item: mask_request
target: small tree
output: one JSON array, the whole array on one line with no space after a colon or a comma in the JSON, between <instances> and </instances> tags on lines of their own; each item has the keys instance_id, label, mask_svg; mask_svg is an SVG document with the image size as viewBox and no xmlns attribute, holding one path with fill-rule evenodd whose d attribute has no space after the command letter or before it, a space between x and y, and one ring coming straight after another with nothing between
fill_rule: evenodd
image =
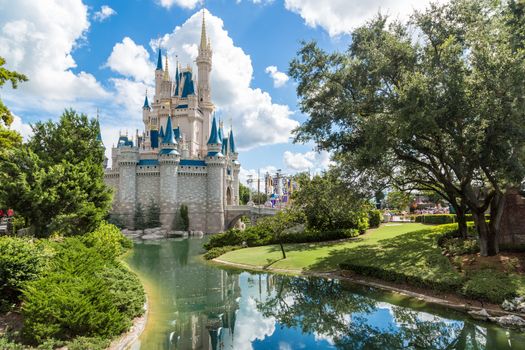
<instances>
[{"instance_id":1,"label":"small tree","mask_svg":"<svg viewBox=\"0 0 525 350\"><path fill-rule=\"evenodd\" d=\"M152 200L151 199L148 209L146 223L146 227L151 228L158 227L161 225L160 218L160 208L156 202Z\"/></svg>"},{"instance_id":2,"label":"small tree","mask_svg":"<svg viewBox=\"0 0 525 350\"><path fill-rule=\"evenodd\" d=\"M141 204L137 203L135 208L134 217L134 224L135 230L141 230L143 231L146 227L146 223L144 213L144 211Z\"/></svg>"},{"instance_id":3,"label":"small tree","mask_svg":"<svg viewBox=\"0 0 525 350\"><path fill-rule=\"evenodd\" d=\"M239 185L239 196L240 204L245 205L248 203L250 196L250 189L246 186L241 183Z\"/></svg>"},{"instance_id":4,"label":"small tree","mask_svg":"<svg viewBox=\"0 0 525 350\"><path fill-rule=\"evenodd\" d=\"M187 205L183 204L181 204L179 213L180 227L183 231L188 231L189 229L189 214Z\"/></svg>"}]
</instances>

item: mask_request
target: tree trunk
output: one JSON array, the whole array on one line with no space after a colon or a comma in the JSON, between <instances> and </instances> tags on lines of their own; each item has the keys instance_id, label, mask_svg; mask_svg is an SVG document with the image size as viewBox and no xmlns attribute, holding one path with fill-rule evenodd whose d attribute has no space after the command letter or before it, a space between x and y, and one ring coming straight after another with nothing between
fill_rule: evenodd
<instances>
[{"instance_id":1,"label":"tree trunk","mask_svg":"<svg viewBox=\"0 0 525 350\"><path fill-rule=\"evenodd\" d=\"M467 210L466 206L463 202L459 203L458 202L457 200L451 200L450 202L452 206L453 206L456 213L458 225L458 234L459 232L461 238L466 239L468 235L467 223L466 216L466 210Z\"/></svg>"},{"instance_id":2,"label":"tree trunk","mask_svg":"<svg viewBox=\"0 0 525 350\"><path fill-rule=\"evenodd\" d=\"M480 211L478 212L474 212L473 215L476 225L477 230L479 235L480 247L480 252L481 256L491 256L499 254L499 249L496 234L491 230L490 225L486 221L484 212Z\"/></svg>"},{"instance_id":3,"label":"tree trunk","mask_svg":"<svg viewBox=\"0 0 525 350\"><path fill-rule=\"evenodd\" d=\"M282 253L283 259L286 259L286 255L282 241L279 242Z\"/></svg>"}]
</instances>

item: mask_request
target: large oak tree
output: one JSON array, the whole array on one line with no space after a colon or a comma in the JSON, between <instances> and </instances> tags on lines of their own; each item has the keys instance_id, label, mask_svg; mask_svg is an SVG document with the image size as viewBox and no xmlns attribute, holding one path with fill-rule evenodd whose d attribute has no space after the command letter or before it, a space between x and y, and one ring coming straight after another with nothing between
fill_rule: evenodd
<instances>
[{"instance_id":1,"label":"large oak tree","mask_svg":"<svg viewBox=\"0 0 525 350\"><path fill-rule=\"evenodd\" d=\"M504 204L504 195L509 188L519 186L525 175L525 53L523 39L525 24L522 17L524 3L515 1L454 0L444 5L432 4L427 10L414 14L409 23L389 22L386 17L379 16L353 32L351 44L346 52L326 53L314 43L305 43L291 63L290 75L298 81L297 91L302 112L309 116L306 122L296 130L296 141L316 141L320 148L332 151L348 180L362 179L364 184L382 181L411 183L415 188L435 190L462 209L468 208L472 212L479 235L482 256L498 254L498 236ZM491 221L486 223L484 214L490 207Z\"/></svg>"}]
</instances>

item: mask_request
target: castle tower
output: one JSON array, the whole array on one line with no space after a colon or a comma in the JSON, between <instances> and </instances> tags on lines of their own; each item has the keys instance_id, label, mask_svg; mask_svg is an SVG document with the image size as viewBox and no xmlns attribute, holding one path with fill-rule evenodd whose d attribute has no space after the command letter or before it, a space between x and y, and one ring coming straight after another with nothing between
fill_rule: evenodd
<instances>
[{"instance_id":1,"label":"castle tower","mask_svg":"<svg viewBox=\"0 0 525 350\"><path fill-rule=\"evenodd\" d=\"M214 109L214 106L211 99L211 90L210 77L212 66L212 53L211 44L207 36L206 31L205 19L203 10L201 37L196 62L198 69L198 104L203 113L203 126L201 144L205 144L206 140L206 136L210 134L210 125L211 115Z\"/></svg>"},{"instance_id":2,"label":"castle tower","mask_svg":"<svg viewBox=\"0 0 525 350\"><path fill-rule=\"evenodd\" d=\"M145 148L150 148L152 145L153 132L152 129L156 129L154 125L151 125L151 118L150 114L151 110L146 90L144 105L143 103L142 111L143 117L143 122L145 126L145 132L144 137L143 144ZM156 143L154 146L156 147Z\"/></svg>"},{"instance_id":3,"label":"castle tower","mask_svg":"<svg viewBox=\"0 0 525 350\"><path fill-rule=\"evenodd\" d=\"M221 232L224 228L224 205L223 201L225 189L224 188L224 173L225 159L221 151L222 146L219 137L215 116L212 121L210 136L207 143L208 151L205 161L208 169L207 186L207 207L206 228L206 232L211 233Z\"/></svg>"},{"instance_id":4,"label":"castle tower","mask_svg":"<svg viewBox=\"0 0 525 350\"><path fill-rule=\"evenodd\" d=\"M239 205L239 197L240 199L239 190L239 182L240 164L238 161L238 153L236 149L233 132L233 129L231 129L228 139L229 143L229 147L231 154L232 163L233 177L233 185L234 205Z\"/></svg>"},{"instance_id":5,"label":"castle tower","mask_svg":"<svg viewBox=\"0 0 525 350\"><path fill-rule=\"evenodd\" d=\"M164 72L163 73L162 56L162 55L160 47L159 45L158 53L157 66L155 72L155 98L154 102L156 102L161 99L162 84Z\"/></svg>"},{"instance_id":6,"label":"castle tower","mask_svg":"<svg viewBox=\"0 0 525 350\"><path fill-rule=\"evenodd\" d=\"M173 129L171 120L171 116L168 116L165 134L161 144L159 154L160 176L160 198L161 220L162 226L168 229L172 228L177 210L177 192L178 174L177 174L180 161L180 155L177 149L177 142L173 134Z\"/></svg>"},{"instance_id":7,"label":"castle tower","mask_svg":"<svg viewBox=\"0 0 525 350\"><path fill-rule=\"evenodd\" d=\"M121 216L122 221L125 222L127 227L134 227L134 223L133 216L135 211L136 195L136 169L139 159L139 150L131 145L122 146L120 152L118 159L119 177L119 204L117 210L119 214L126 214Z\"/></svg>"}]
</instances>

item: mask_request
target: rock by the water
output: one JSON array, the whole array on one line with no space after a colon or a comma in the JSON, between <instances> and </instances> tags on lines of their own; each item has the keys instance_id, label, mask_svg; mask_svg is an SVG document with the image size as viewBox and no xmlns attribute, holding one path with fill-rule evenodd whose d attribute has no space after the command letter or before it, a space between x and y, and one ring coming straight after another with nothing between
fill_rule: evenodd
<instances>
[{"instance_id":1,"label":"rock by the water","mask_svg":"<svg viewBox=\"0 0 525 350\"><path fill-rule=\"evenodd\" d=\"M502 304L501 305L502 308L507 311L515 311L516 307L516 306L512 301L504 300Z\"/></svg>"},{"instance_id":2,"label":"rock by the water","mask_svg":"<svg viewBox=\"0 0 525 350\"><path fill-rule=\"evenodd\" d=\"M473 318L477 320L488 320L490 316L486 309L482 309L478 311L469 311L468 314Z\"/></svg>"},{"instance_id":3,"label":"rock by the water","mask_svg":"<svg viewBox=\"0 0 525 350\"><path fill-rule=\"evenodd\" d=\"M490 317L489 320L497 323L502 326L506 327L513 328L525 329L525 319L515 315L504 315L506 316L496 317Z\"/></svg>"}]
</instances>

